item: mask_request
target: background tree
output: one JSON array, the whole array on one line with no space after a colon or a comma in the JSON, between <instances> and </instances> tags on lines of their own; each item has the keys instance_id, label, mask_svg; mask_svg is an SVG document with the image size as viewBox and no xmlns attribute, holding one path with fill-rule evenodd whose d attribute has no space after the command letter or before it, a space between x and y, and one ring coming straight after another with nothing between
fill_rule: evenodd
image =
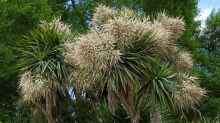
<instances>
[{"instance_id":1,"label":"background tree","mask_svg":"<svg viewBox=\"0 0 220 123\"><path fill-rule=\"evenodd\" d=\"M220 64L219 59L220 61L219 50L219 38L220 31L219 29L220 25L219 21L220 17L220 12L218 11L212 11L206 22L206 26L201 32L200 39L202 46L199 50L197 56L199 59L199 65L198 70L200 74L202 79L202 83L201 83L203 87L207 88L209 97L206 101L206 102L201 109L202 112L204 116L214 118L218 118L218 120L220 115L219 112L219 90L220 84L219 80Z\"/></svg>"},{"instance_id":2,"label":"background tree","mask_svg":"<svg viewBox=\"0 0 220 123\"><path fill-rule=\"evenodd\" d=\"M211 13L206 21L206 28L200 33L204 33L201 36L202 44L203 42L203 47L204 47L211 53L215 53L215 54L219 52L218 49L219 51L219 45L220 47L219 41L220 43L219 39L220 40L219 34L220 30L220 21L219 23L220 17L220 11L217 11L213 10L212 13Z\"/></svg>"}]
</instances>

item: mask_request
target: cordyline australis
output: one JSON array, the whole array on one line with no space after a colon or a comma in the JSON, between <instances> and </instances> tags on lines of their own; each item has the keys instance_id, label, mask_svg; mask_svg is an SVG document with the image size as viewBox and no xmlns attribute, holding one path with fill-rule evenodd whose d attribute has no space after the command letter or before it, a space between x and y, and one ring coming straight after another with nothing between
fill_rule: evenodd
<instances>
[{"instance_id":1,"label":"cordyline australis","mask_svg":"<svg viewBox=\"0 0 220 123\"><path fill-rule=\"evenodd\" d=\"M195 84L197 78L189 74L192 68L193 64L190 54L186 51L181 51L176 45L177 41L184 32L184 22L179 18L172 18L168 17L164 14L159 14L155 20L151 21L146 17L140 17L132 10L124 8L118 10L109 8L101 5L96 9L92 19L92 26L87 33L75 38L76 42L71 42L65 35L65 31L69 35L68 27L58 21L52 21L60 24L45 24L49 27L55 27L57 34L63 33L57 36L60 41L68 41L65 44L66 52L64 53L66 62L76 67L71 74L75 80L75 86L84 89L91 88L98 92L102 93L105 88L108 92L107 97L110 110L113 114L118 104L121 104L131 118L131 123L139 123L142 111L146 110L159 113L160 107L166 107L176 112L180 112L186 109L195 109L207 92ZM45 54L43 49L42 53L38 59L41 62L49 59L48 64L53 63L60 63L58 67L54 67L52 72L49 66L47 73L30 68L31 64L25 66L28 67L21 77L20 84L20 89L25 100L32 102L36 102L35 98L38 99L44 96L47 90L55 89L62 90L63 84L61 80L66 80L66 76L65 63L56 55L52 58L50 54ZM151 122L157 123L159 117L152 113L152 117ZM54 40L50 34L44 33L46 38L45 43L51 38ZM52 49L61 45L59 42L57 45L52 45ZM55 54L64 55L59 52L51 52ZM51 80L50 75L55 78ZM41 28L45 26L41 24ZM51 51L59 51L58 49ZM41 68L48 68L46 67L38 67ZM45 92L38 90L45 90ZM23 57L28 59L29 57ZM39 39L40 41L44 39Z\"/></svg>"},{"instance_id":2,"label":"cordyline australis","mask_svg":"<svg viewBox=\"0 0 220 123\"><path fill-rule=\"evenodd\" d=\"M20 78L19 85L19 89L24 101L31 105L35 111L32 112L40 112L37 114L43 114L49 123L61 123L60 115L61 105L63 110L64 106L61 100L63 100L67 93L66 87L68 84L67 77L68 79L67 70L67 66L64 62L63 51L62 44L68 40L70 36L71 30L70 32L69 26L61 22L60 19L55 19L51 22L47 22L43 21L41 24L28 35L23 37L21 41L20 47L18 49L20 53L19 66L21 69L22 74Z\"/></svg>"},{"instance_id":3,"label":"cordyline australis","mask_svg":"<svg viewBox=\"0 0 220 123\"><path fill-rule=\"evenodd\" d=\"M190 108L195 108L199 103L206 93L206 91L195 84L194 84L197 78L187 74L191 70L193 63L191 56L187 51L182 51L176 46L177 40L180 38L184 31L184 23L181 18L174 18L168 17L164 14L159 14L155 20L151 21L147 18L138 16L134 11L125 8L117 10L102 5L97 7L93 16L92 21L93 26L90 29L87 34L83 34L79 37L78 37L76 42L65 44L69 47L66 53L66 60L78 66L84 75L76 74L79 78L77 82L78 86L85 88L94 88L100 90L107 88L108 93L108 97L107 97L110 110L114 113L117 104L121 104L130 116L133 123L138 123L140 119L140 112L147 109L162 107L168 107L174 110L184 110Z\"/></svg>"}]
</instances>

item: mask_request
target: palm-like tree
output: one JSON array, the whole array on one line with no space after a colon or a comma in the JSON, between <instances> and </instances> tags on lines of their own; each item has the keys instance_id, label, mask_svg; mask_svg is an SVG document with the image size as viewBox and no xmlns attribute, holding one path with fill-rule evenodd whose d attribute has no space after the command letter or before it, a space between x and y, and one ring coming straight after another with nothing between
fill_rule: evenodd
<instances>
[{"instance_id":1,"label":"palm-like tree","mask_svg":"<svg viewBox=\"0 0 220 123\"><path fill-rule=\"evenodd\" d=\"M58 19L56 19L51 22L42 22L42 24L31 32L29 35L23 37L20 43L19 52L20 53L19 66L22 73L19 83L19 88L23 97L24 101L33 106L39 111L43 113L49 123L54 123L61 122L59 118L60 114L59 115L61 103L60 101L66 94L66 86L68 83L68 73L67 64L65 64L63 54L63 47L64 41L68 40L70 36L70 31L69 26L63 23Z\"/></svg>"},{"instance_id":2,"label":"palm-like tree","mask_svg":"<svg viewBox=\"0 0 220 123\"><path fill-rule=\"evenodd\" d=\"M130 116L133 123L139 123L140 117L140 112L146 109L152 110L157 113L152 113L152 122L158 122L160 106L167 107L171 109L175 109L175 111L193 107L199 103L201 99L205 94L205 90L202 89L194 84L195 77L188 76L184 76L192 67L192 61L189 53L181 51L176 45L177 39L181 36L184 31L184 24L182 20L178 18L171 18L164 15L165 14L158 15L157 19L150 21L145 17L140 17L136 15L134 11L124 8L120 10L116 10L103 6L99 6L94 13L92 21L93 25L87 34L83 34L78 38L76 43L71 44L67 44L70 48L67 50L66 57L72 63L78 65L79 71L77 84L82 86L95 88L95 90L102 90L107 89L110 110L114 112L114 110L117 104L121 104Z\"/></svg>"}]
</instances>

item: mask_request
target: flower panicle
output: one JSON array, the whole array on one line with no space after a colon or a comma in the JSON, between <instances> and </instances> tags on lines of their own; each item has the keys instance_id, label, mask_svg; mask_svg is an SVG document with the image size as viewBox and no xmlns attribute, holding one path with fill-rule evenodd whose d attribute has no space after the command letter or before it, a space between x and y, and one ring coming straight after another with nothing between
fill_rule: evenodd
<instances>
[{"instance_id":1,"label":"flower panicle","mask_svg":"<svg viewBox=\"0 0 220 123\"><path fill-rule=\"evenodd\" d=\"M47 81L44 79L39 75L33 76L31 72L30 71L26 71L28 72L23 73L20 78L19 85L19 89L21 90L21 94L23 97L24 101L31 102L29 101L33 101L39 98L40 97L44 96L47 89L47 86L45 85Z\"/></svg>"},{"instance_id":2,"label":"flower panicle","mask_svg":"<svg viewBox=\"0 0 220 123\"><path fill-rule=\"evenodd\" d=\"M159 14L158 13L157 21L161 22L166 29L170 32L171 32L170 40L175 41L181 37L185 30L185 24L182 18L177 17L175 18L169 17L167 16L163 13Z\"/></svg>"},{"instance_id":3,"label":"flower panicle","mask_svg":"<svg viewBox=\"0 0 220 123\"><path fill-rule=\"evenodd\" d=\"M95 10L95 13L93 14L92 23L95 25L100 26L104 24L110 19L112 19L114 17L115 11L112 9L108 7L103 5L99 5Z\"/></svg>"},{"instance_id":4,"label":"flower panicle","mask_svg":"<svg viewBox=\"0 0 220 123\"><path fill-rule=\"evenodd\" d=\"M174 98L178 105L179 106L183 108L186 107L193 107L200 104L203 98L206 97L206 90L202 88L195 84L195 83L198 79L197 77L188 75L186 74L181 74L179 80L180 81L178 87L178 89L174 96Z\"/></svg>"},{"instance_id":5,"label":"flower panicle","mask_svg":"<svg viewBox=\"0 0 220 123\"><path fill-rule=\"evenodd\" d=\"M185 51L180 51L182 52L179 52L175 60L175 66L177 70L182 71L186 71L191 70L193 66L193 62L191 54Z\"/></svg>"},{"instance_id":6,"label":"flower panicle","mask_svg":"<svg viewBox=\"0 0 220 123\"><path fill-rule=\"evenodd\" d=\"M76 61L77 64L81 66L93 66L98 70L102 70L105 68L111 67L112 65L116 64L120 57L120 53L119 51L114 49L114 41L112 37L112 36L107 33L100 33L93 31L91 31L91 32L85 35L82 35L79 39L79 41L75 44L74 48L75 52L72 55Z\"/></svg>"},{"instance_id":7,"label":"flower panicle","mask_svg":"<svg viewBox=\"0 0 220 123\"><path fill-rule=\"evenodd\" d=\"M43 27L48 27L52 29L54 28L55 29L60 33L70 34L71 32L71 25L65 24L65 23L61 21L61 17L57 18L56 18L49 22L45 21L42 21L40 27L45 28Z\"/></svg>"}]
</instances>

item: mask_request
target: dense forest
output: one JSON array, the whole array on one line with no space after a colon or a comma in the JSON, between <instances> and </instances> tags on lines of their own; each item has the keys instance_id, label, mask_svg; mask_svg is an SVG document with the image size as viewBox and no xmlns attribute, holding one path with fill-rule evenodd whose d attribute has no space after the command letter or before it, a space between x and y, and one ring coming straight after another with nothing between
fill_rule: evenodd
<instances>
[{"instance_id":1,"label":"dense forest","mask_svg":"<svg viewBox=\"0 0 220 123\"><path fill-rule=\"evenodd\" d=\"M0 106L0 123L131 123L220 123L220 117L220 10L213 10L207 19L205 27L201 27L201 22L194 20L199 13L198 6L198 0L0 0Z\"/></svg>"}]
</instances>

